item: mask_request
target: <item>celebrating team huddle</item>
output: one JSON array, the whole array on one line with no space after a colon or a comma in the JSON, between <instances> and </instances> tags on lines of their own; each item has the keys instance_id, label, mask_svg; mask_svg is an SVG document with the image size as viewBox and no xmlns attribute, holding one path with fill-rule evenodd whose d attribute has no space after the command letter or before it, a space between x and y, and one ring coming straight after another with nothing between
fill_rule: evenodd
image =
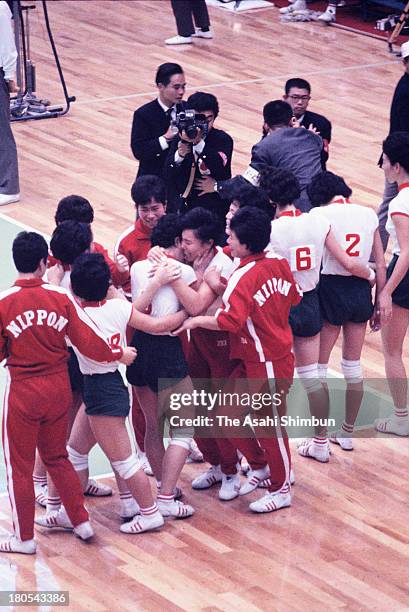
<instances>
[{"instance_id":1,"label":"celebrating team huddle","mask_svg":"<svg viewBox=\"0 0 409 612\"><path fill-rule=\"evenodd\" d=\"M268 490L248 506L253 513L267 513L291 506L293 475L288 435L279 417L286 415L286 399L296 370L307 396L311 414L320 420L313 437L298 444L298 455L326 463L330 459L330 441L347 451L353 450L353 431L363 397L363 380L360 362L368 321L373 330L381 329L387 376L395 413L375 423L377 431L409 436L406 376L401 353L409 319L409 135L397 131L383 142L383 167L387 179L399 185L399 193L390 206L387 228L392 240L393 259L387 269L375 212L350 200L351 190L342 178L324 170L315 176L306 188L313 210L303 213L296 207L301 191L297 178L288 170L266 167L259 171L258 188L241 180L234 187L224 228L215 213L198 206L183 214L166 213L166 193L161 178L150 175L138 177L131 190L137 213L136 222L118 238L113 259L92 237L93 210L87 199L71 195L59 202L50 250L41 235L23 231L13 242L13 257L19 276L14 286L0 295L0 359L6 359L8 377L3 416L3 443L15 535L0 542L0 552L35 553L34 523L48 529L65 528L86 541L94 534L82 495L111 495L111 488L88 479L88 454L98 443L112 465L119 493L118 529L125 534L138 534L163 527L165 518L184 519L194 515L194 504L186 503L177 482L186 460L202 458L211 466L192 481L193 490L203 490L220 483L219 500L229 501L264 487ZM196 430L191 423L202 408L188 410L182 426L168 428L170 394L192 394L199 381L210 391L218 390L221 381L226 394L245 388L253 393L277 394L281 400L259 410L259 416L272 418L269 427L245 421L249 409L238 401L230 405L217 432L209 425ZM343 339L341 369L346 382L345 417L340 429L329 433L323 423L331 411L326 379L329 359L342 328ZM136 451L125 423L130 415L137 444ZM46 507L45 513L34 518L35 502ZM156 478L156 492L153 496L148 473ZM236 417L239 427L227 424ZM246 464L246 479L240 474Z\"/></svg>"}]
</instances>

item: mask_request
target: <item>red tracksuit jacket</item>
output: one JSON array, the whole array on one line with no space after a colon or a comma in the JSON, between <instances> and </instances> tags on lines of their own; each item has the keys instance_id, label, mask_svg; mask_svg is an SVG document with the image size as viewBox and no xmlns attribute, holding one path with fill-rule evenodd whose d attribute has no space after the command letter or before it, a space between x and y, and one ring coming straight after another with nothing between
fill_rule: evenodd
<instances>
[{"instance_id":1,"label":"red tracksuit jacket","mask_svg":"<svg viewBox=\"0 0 409 612\"><path fill-rule=\"evenodd\" d=\"M243 259L230 278L223 296L224 307L216 312L216 318L221 329L230 332L230 357L248 362L257 362L276 361L286 356L291 351L293 341L291 329L288 322L290 308L300 302L303 293L294 279L287 261L271 253L259 253Z\"/></svg>"},{"instance_id":2,"label":"red tracksuit jacket","mask_svg":"<svg viewBox=\"0 0 409 612\"><path fill-rule=\"evenodd\" d=\"M72 297L65 289L44 283L41 279L18 279L13 287L0 293L0 361L6 358L11 378L15 380L58 373L66 369L69 354L66 347L65 335L86 356L97 361L116 361L122 356L122 348L118 346L109 346L103 336L85 312L77 305Z\"/></svg>"}]
</instances>

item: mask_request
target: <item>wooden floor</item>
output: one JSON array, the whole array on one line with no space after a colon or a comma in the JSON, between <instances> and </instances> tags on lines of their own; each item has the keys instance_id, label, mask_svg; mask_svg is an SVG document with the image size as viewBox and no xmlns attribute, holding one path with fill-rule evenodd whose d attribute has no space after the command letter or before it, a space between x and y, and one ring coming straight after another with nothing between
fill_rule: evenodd
<instances>
[{"instance_id":1,"label":"wooden floor","mask_svg":"<svg viewBox=\"0 0 409 612\"><path fill-rule=\"evenodd\" d=\"M202 89L217 94L222 111L216 124L230 132L235 141L234 172L239 172L248 164L250 148L260 137L262 106L266 101L281 97L285 80L293 75L307 78L312 85L311 109L326 115L334 123L329 168L343 175L354 189L354 201L377 208L383 188L383 174L376 166L381 143L388 130L388 112L393 89L402 72L400 61L389 55L383 42L314 23L280 24L275 8L235 15L215 9L210 10L215 37L212 41L197 40L194 45L166 49L162 41L175 32L173 17L167 0L68 1L48 2L51 23L70 94L78 97L68 117L13 125L19 149L22 201L1 211L50 234L57 200L72 192L88 197L95 207L94 237L111 249L118 234L133 221L134 211L129 192L137 167L128 145L133 110L155 96L154 72L162 61L179 61L187 72L188 94ZM220 505L214 491L192 494L188 483L199 468L188 465L181 481L198 513L189 521L168 523L158 534L130 537L119 535L114 499L90 502L97 533L96 543L86 547L67 534L38 533L40 549L36 559L4 556L0 559L0 589L70 589L72 610L296 610L314 609L409 610L409 545L407 474L409 443L406 439L359 439L352 454L337 449L328 466L295 457L296 479L293 507L268 516L251 516L247 511L247 498ZM37 65L38 94L56 103L63 100L52 60L39 1L32 21L32 53ZM363 360L366 376L384 376L383 360L379 348L379 335L368 334ZM7 527L9 517L6 500L1 499L1 527ZM338 368L340 354L337 346L332 365Z\"/></svg>"}]
</instances>

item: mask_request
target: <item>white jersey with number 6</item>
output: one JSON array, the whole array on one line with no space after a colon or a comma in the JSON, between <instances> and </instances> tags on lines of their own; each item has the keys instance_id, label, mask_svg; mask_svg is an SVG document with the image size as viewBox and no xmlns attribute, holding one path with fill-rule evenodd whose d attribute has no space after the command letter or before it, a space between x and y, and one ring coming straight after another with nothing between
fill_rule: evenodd
<instances>
[{"instance_id":1,"label":"white jersey with number 6","mask_svg":"<svg viewBox=\"0 0 409 612\"><path fill-rule=\"evenodd\" d=\"M337 241L346 254L356 259L356 261L367 266L373 246L374 234L378 226L378 219L376 213L370 208L360 205L346 202L344 203L334 203L312 209L309 214L315 219L322 216L326 217L330 223L331 229ZM324 249L322 274L350 276L351 275L331 254L327 249Z\"/></svg>"},{"instance_id":2,"label":"white jersey with number 6","mask_svg":"<svg viewBox=\"0 0 409 612\"><path fill-rule=\"evenodd\" d=\"M268 249L287 259L294 277L304 292L312 291L318 285L325 240L330 228L328 220L324 217L312 217L308 214L300 214L298 210L282 213L278 219L272 221L270 240Z\"/></svg>"}]
</instances>

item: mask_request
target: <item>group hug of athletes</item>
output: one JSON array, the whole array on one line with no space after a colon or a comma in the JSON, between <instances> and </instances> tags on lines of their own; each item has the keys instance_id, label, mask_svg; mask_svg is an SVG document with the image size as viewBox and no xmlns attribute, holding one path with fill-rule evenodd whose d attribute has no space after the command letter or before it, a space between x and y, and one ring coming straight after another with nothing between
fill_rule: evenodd
<instances>
[{"instance_id":1,"label":"group hug of athletes","mask_svg":"<svg viewBox=\"0 0 409 612\"><path fill-rule=\"evenodd\" d=\"M292 469L288 436L278 420L274 433L258 426L236 435L234 429L198 437L188 420L164 442L162 409L170 392L192 393L194 379L225 379L227 389L234 389L237 381L257 381L257 390L271 390L274 381L281 381L282 405L269 408L272 416L285 412L285 395L296 371L308 397L311 413L321 420L330 414L329 397L325 381L331 352L342 329L343 345L341 368L347 384L344 422L340 430L329 435L324 425L317 426L314 437L298 445L298 454L326 463L330 457L330 441L349 451L353 449L353 430L364 392L360 359L368 322L374 330L381 329L386 372L395 408L392 415L375 423L377 431L409 436L406 376L401 353L409 319L409 133L395 132L383 142L383 170L388 181L398 183L399 192L390 205L387 226L394 256L387 269L375 214L370 208L350 202L351 190L341 177L325 170L314 177L307 189L312 211L302 214L294 204L301 194L297 178L288 170L266 167L259 172L257 187L241 180L235 185L224 228L215 213L198 206L181 215L166 212L166 189L160 176L138 176L130 191L136 208L136 222L118 238L113 259L92 236L93 208L84 197L73 195L60 200L55 214L56 226L49 246L40 234L22 231L13 242L13 258L19 277L12 288L0 293L0 358L6 360L8 378L3 407L3 444L15 535L0 540L0 552L35 553L34 522L43 527L72 530L83 540L94 535L82 495L110 496L112 489L88 478L88 454L98 443L113 467L120 498L118 522L121 533L136 534L162 527L165 517L180 519L192 516L195 508L181 500L178 478L187 459L204 459L211 466L192 481L192 488L199 491L220 483L219 498L225 502L262 488L267 489L248 508L259 514L291 506ZM137 451L126 428L131 403ZM35 518L35 502L46 507L45 513ZM155 476L157 488L154 496L148 475ZM242 417L246 410L238 404L236 414Z\"/></svg>"}]
</instances>

